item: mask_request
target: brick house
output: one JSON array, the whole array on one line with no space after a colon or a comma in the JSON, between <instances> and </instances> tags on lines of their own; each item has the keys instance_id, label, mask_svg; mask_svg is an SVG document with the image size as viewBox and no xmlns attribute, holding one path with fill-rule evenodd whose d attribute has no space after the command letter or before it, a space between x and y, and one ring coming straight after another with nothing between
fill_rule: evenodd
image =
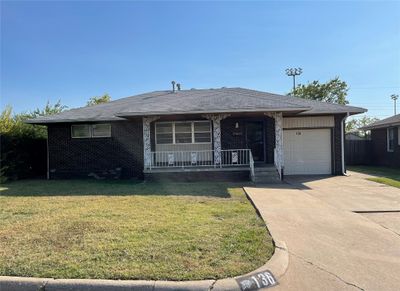
<instances>
[{"instance_id":1,"label":"brick house","mask_svg":"<svg viewBox=\"0 0 400 291\"><path fill-rule=\"evenodd\" d=\"M328 103L240 88L222 88L218 89L204 89L157 91L124 98L103 104L69 110L56 115L42 117L28 121L29 123L46 125L48 129L48 178L65 178L95 176L114 176L124 178L151 178L171 176L177 179L249 179L264 182L280 180L286 175L344 174L345 169L343 160L344 121L347 116L364 112L363 108Z\"/></svg>"},{"instance_id":2,"label":"brick house","mask_svg":"<svg viewBox=\"0 0 400 291\"><path fill-rule=\"evenodd\" d=\"M398 114L393 116L376 122L360 129L362 130L371 130L370 140L371 138L371 164L377 166L381 166L396 167L400 168L400 114Z\"/></svg>"}]
</instances>

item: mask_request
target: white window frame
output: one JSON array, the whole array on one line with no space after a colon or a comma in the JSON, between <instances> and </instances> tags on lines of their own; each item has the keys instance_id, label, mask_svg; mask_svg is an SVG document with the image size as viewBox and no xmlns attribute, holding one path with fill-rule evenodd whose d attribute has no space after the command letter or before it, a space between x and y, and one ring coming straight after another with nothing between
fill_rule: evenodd
<instances>
[{"instance_id":1,"label":"white window frame","mask_svg":"<svg viewBox=\"0 0 400 291\"><path fill-rule=\"evenodd\" d=\"M212 126L210 121L206 120L187 120L185 121L166 121L156 122L155 125L155 144L158 145L184 145L203 144L211 144L212 142ZM190 143L176 143L176 141L175 134L176 136L175 128L175 124L177 124L178 123L191 123L191 132L192 142ZM168 123L172 124L172 138L173 142L168 144L158 144L157 139L157 124L161 124L163 123ZM195 122L208 122L210 126L210 130L208 131L210 134L210 142L195 142L195 138L194 125ZM200 133L207 133L207 131L203 131Z\"/></svg>"},{"instance_id":2,"label":"white window frame","mask_svg":"<svg viewBox=\"0 0 400 291\"><path fill-rule=\"evenodd\" d=\"M398 144L400 147L400 126L398 126Z\"/></svg>"},{"instance_id":3,"label":"white window frame","mask_svg":"<svg viewBox=\"0 0 400 291\"><path fill-rule=\"evenodd\" d=\"M111 124L109 123L96 123L98 124L93 124L90 126L91 130L91 134L92 138L100 138L111 137ZM96 125L108 125L109 127L109 134L100 136L99 135L95 136L94 136L93 132L94 134L94 126L98 126Z\"/></svg>"},{"instance_id":4,"label":"white window frame","mask_svg":"<svg viewBox=\"0 0 400 291\"><path fill-rule=\"evenodd\" d=\"M391 127L387 128L387 152L394 152L395 140L394 136L395 138L394 132L395 134L395 129L394 127ZM393 148L391 149L389 148L390 144L390 131L393 130Z\"/></svg>"},{"instance_id":5,"label":"white window frame","mask_svg":"<svg viewBox=\"0 0 400 291\"><path fill-rule=\"evenodd\" d=\"M94 124L72 124L71 127L71 138L76 139L101 138L106 138L111 137L112 133L111 134L112 128L111 123L98 123ZM99 136L93 136L93 126L96 125L109 125L110 129L109 135ZM73 127L76 126L88 126L89 128L89 136L81 137L73 136Z\"/></svg>"},{"instance_id":6,"label":"white window frame","mask_svg":"<svg viewBox=\"0 0 400 291\"><path fill-rule=\"evenodd\" d=\"M90 124L75 124L71 125L71 138L77 139L81 139L90 138L92 137L92 133L91 126ZM88 126L89 130L89 135L87 136L82 137L76 136L73 135L73 127L77 127L78 126Z\"/></svg>"}]
</instances>

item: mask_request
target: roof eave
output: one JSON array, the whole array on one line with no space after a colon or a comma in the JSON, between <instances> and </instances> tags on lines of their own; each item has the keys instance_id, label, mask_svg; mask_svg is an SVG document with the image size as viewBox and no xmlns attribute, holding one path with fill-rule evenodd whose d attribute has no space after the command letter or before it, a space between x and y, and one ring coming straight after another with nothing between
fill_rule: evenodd
<instances>
[{"instance_id":1,"label":"roof eave","mask_svg":"<svg viewBox=\"0 0 400 291\"><path fill-rule=\"evenodd\" d=\"M375 125L366 126L359 129L361 130L367 130L380 129L390 127L400 126L400 122L392 122L394 123L389 123L377 125L373 126Z\"/></svg>"},{"instance_id":2,"label":"roof eave","mask_svg":"<svg viewBox=\"0 0 400 291\"><path fill-rule=\"evenodd\" d=\"M60 123L64 123L85 122L101 122L114 121L118 121L125 120L125 118L119 117L108 117L104 118L86 118L70 119L66 118L62 119L45 119L47 120L39 119L29 119L24 121L24 123L38 125L42 125Z\"/></svg>"}]
</instances>

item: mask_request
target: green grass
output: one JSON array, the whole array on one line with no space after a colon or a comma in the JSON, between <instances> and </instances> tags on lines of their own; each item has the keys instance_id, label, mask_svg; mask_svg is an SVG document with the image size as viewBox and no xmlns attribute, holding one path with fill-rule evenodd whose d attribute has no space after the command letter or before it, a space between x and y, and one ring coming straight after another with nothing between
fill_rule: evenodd
<instances>
[{"instance_id":1,"label":"green grass","mask_svg":"<svg viewBox=\"0 0 400 291\"><path fill-rule=\"evenodd\" d=\"M66 278L144 279L190 280L212 278L222 278L246 273L264 264L273 253L272 240L263 222L258 216L238 184L212 183L142 183L127 181L54 181L32 180L12 182L0 186L0 275Z\"/></svg>"},{"instance_id":2,"label":"green grass","mask_svg":"<svg viewBox=\"0 0 400 291\"><path fill-rule=\"evenodd\" d=\"M384 184L395 187L400 188L400 169L397 169L382 167L360 166L352 166L354 167L349 167L349 170L363 173L375 176L377 177L368 178L368 180Z\"/></svg>"}]
</instances>

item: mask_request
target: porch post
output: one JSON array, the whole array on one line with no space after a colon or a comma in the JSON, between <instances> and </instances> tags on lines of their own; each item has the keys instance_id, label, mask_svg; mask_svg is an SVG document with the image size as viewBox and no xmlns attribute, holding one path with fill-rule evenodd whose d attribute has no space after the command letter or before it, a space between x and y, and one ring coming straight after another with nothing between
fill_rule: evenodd
<instances>
[{"instance_id":1,"label":"porch post","mask_svg":"<svg viewBox=\"0 0 400 291\"><path fill-rule=\"evenodd\" d=\"M208 115L204 115L204 117L213 122L213 140L214 160L214 164L217 165L221 165L221 121L231 115L229 114L206 114Z\"/></svg>"},{"instance_id":2,"label":"porch post","mask_svg":"<svg viewBox=\"0 0 400 291\"><path fill-rule=\"evenodd\" d=\"M277 113L274 114L275 124L275 142L274 161L275 165L279 173L280 178L282 179L283 177L284 162L283 137L283 116L281 112Z\"/></svg>"},{"instance_id":3,"label":"porch post","mask_svg":"<svg viewBox=\"0 0 400 291\"><path fill-rule=\"evenodd\" d=\"M151 164L151 122L152 122L158 119L160 117L143 117L142 121L143 127L143 140L144 160L144 168L146 169L150 168Z\"/></svg>"}]
</instances>

